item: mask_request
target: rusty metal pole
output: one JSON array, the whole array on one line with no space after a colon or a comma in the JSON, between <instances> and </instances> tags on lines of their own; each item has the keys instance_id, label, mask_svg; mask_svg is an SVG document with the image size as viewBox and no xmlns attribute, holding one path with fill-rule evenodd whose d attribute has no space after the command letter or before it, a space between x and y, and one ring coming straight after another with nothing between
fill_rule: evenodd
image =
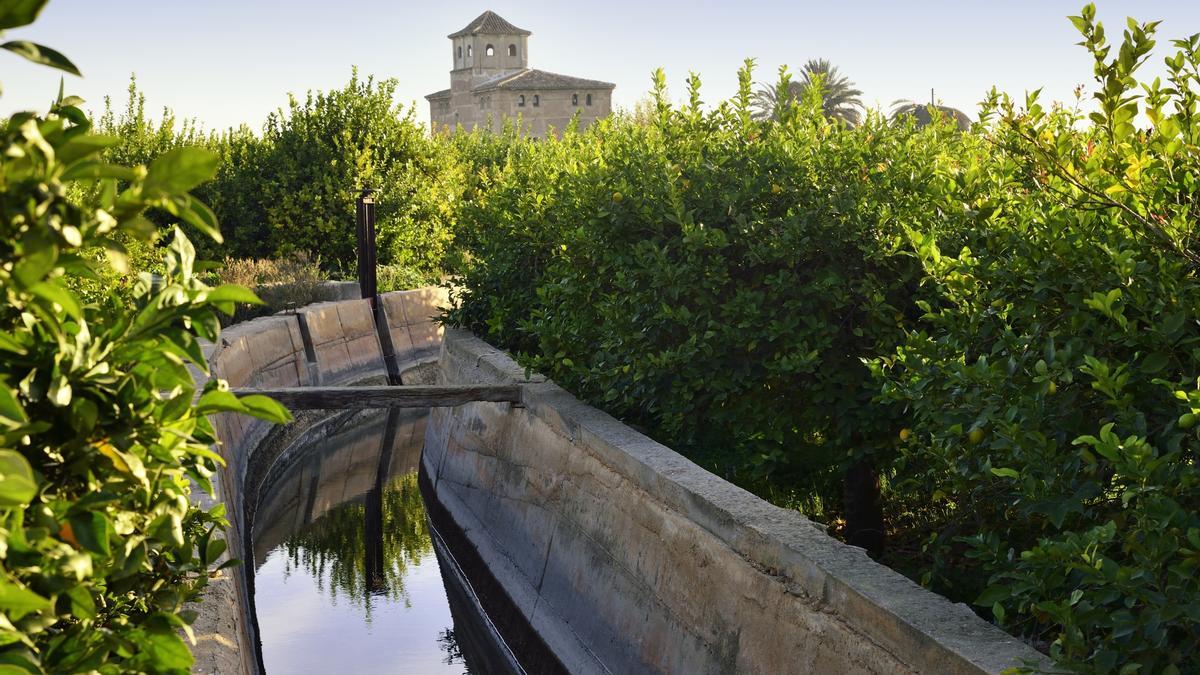
<instances>
[{"instance_id":1,"label":"rusty metal pole","mask_svg":"<svg viewBox=\"0 0 1200 675\"><path fill-rule=\"evenodd\" d=\"M374 190L364 186L357 201L356 213L358 245L358 275L361 297L368 300L374 320L386 371L389 385L400 385L402 380L386 315L377 291L377 264Z\"/></svg>"},{"instance_id":2,"label":"rusty metal pole","mask_svg":"<svg viewBox=\"0 0 1200 675\"><path fill-rule=\"evenodd\" d=\"M357 201L356 217L357 225L358 260L358 275L361 297L368 299L374 307L377 293L376 272L377 255L376 251L374 191L368 187L364 187Z\"/></svg>"}]
</instances>

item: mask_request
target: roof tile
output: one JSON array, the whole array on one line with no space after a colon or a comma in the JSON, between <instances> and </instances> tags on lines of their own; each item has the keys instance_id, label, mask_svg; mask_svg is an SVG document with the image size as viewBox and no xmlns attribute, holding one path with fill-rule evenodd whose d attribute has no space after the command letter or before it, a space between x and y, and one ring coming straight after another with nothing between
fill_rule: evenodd
<instances>
[{"instance_id":1,"label":"roof tile","mask_svg":"<svg viewBox=\"0 0 1200 675\"><path fill-rule=\"evenodd\" d=\"M517 90L592 89L612 89L616 86L611 83L559 74L533 69L526 69L518 71L506 73L482 82L471 89L475 93L500 89L505 90Z\"/></svg>"},{"instance_id":2,"label":"roof tile","mask_svg":"<svg viewBox=\"0 0 1200 675\"><path fill-rule=\"evenodd\" d=\"M529 36L532 32L517 27L490 10L484 12L464 28L447 36L453 38L469 35L485 34L520 35Z\"/></svg>"}]
</instances>

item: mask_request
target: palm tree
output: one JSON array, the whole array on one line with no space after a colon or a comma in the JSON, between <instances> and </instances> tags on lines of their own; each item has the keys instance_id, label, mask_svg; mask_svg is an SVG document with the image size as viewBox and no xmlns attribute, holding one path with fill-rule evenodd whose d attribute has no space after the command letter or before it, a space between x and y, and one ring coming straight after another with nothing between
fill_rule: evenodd
<instances>
[{"instance_id":1,"label":"palm tree","mask_svg":"<svg viewBox=\"0 0 1200 675\"><path fill-rule=\"evenodd\" d=\"M893 121L898 121L904 116L911 116L915 118L917 127L923 127L932 123L934 109L953 121L960 131L965 131L969 129L972 123L971 119L963 111L944 105L918 103L914 100L900 99L893 102L890 116Z\"/></svg>"},{"instance_id":2,"label":"palm tree","mask_svg":"<svg viewBox=\"0 0 1200 675\"><path fill-rule=\"evenodd\" d=\"M853 127L860 121L864 106L860 98L863 92L854 87L854 83L844 76L826 59L814 59L808 61L802 69L800 79L788 83L787 103L802 100L805 94L819 77L821 81L822 110L826 118L840 120ZM755 117L762 120L769 119L777 120L780 107L777 86L761 85L754 97Z\"/></svg>"}]
</instances>

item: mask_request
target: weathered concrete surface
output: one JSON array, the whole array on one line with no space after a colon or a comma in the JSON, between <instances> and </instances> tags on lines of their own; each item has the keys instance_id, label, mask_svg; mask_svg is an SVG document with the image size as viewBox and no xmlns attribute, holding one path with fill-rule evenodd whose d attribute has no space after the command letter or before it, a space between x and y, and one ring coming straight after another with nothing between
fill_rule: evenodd
<instances>
[{"instance_id":1,"label":"weathered concrete surface","mask_svg":"<svg viewBox=\"0 0 1200 675\"><path fill-rule=\"evenodd\" d=\"M423 363L436 360L441 343L443 328L436 320L441 309L449 305L448 290L441 287L429 287L421 289L394 292L382 296L383 306L387 321L387 326L397 358L398 371L403 372Z\"/></svg>"},{"instance_id":2,"label":"weathered concrete surface","mask_svg":"<svg viewBox=\"0 0 1200 675\"><path fill-rule=\"evenodd\" d=\"M364 299L337 302L317 303L297 310L300 331L306 332L311 341L312 352L320 378L312 382L329 385L344 384L363 375L386 375L381 347L369 301Z\"/></svg>"},{"instance_id":3,"label":"weathered concrete surface","mask_svg":"<svg viewBox=\"0 0 1200 675\"><path fill-rule=\"evenodd\" d=\"M968 607L951 603L868 558L862 550L838 542L800 514L771 505L701 469L678 454L578 400L552 383L535 377L523 407L480 403L432 412L422 460L438 497L522 612L570 672L765 673L996 673L1027 661L1046 664L1037 652L974 615ZM439 363L439 384L522 382L523 370L503 353L460 331L447 331Z\"/></svg>"},{"instance_id":4,"label":"weathered concrete surface","mask_svg":"<svg viewBox=\"0 0 1200 675\"><path fill-rule=\"evenodd\" d=\"M224 330L219 343L205 348L210 372L233 387L270 387L380 383L386 372L370 306L364 299L314 304L289 314L281 314L241 323ZM193 489L193 503L206 508L224 503L230 524L225 534L229 546L224 558L250 559L246 548L248 519L245 506L248 490L255 488L277 455L259 451L261 447L277 448L278 444L263 444L269 435L295 437L329 417L325 412L297 416L297 421L285 429L242 415L222 414L209 417L221 442L217 449L227 464L213 476L215 498ZM207 589L193 628L197 636L195 673L258 673L251 594L247 566L225 570ZM397 359L406 364L404 382L427 382L440 345L440 327L426 326L447 302L444 291L432 288L401 292L400 308L419 320L399 320L400 326L416 325L421 347L396 345ZM397 323L388 308L397 306L394 292L382 295L387 324ZM209 376L194 370L197 386L201 388Z\"/></svg>"},{"instance_id":5,"label":"weathered concrete surface","mask_svg":"<svg viewBox=\"0 0 1200 675\"><path fill-rule=\"evenodd\" d=\"M278 547L293 533L316 521L327 512L347 502L358 501L375 486L379 469L380 435L387 413L376 410L317 443L304 443L299 455L276 464L259 489L261 499L254 517L253 561L257 570L270 551ZM396 411L395 451L388 465L388 482L393 478L416 472L427 418L425 410Z\"/></svg>"},{"instance_id":6,"label":"weathered concrete surface","mask_svg":"<svg viewBox=\"0 0 1200 675\"><path fill-rule=\"evenodd\" d=\"M356 281L335 281L327 280L319 283L320 300L327 301L340 301L357 299L361 297L360 290L360 284Z\"/></svg>"}]
</instances>

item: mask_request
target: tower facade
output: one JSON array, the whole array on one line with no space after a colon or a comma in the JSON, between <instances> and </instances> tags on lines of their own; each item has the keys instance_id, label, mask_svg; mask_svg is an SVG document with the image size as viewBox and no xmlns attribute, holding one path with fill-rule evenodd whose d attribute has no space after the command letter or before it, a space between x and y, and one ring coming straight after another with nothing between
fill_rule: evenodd
<instances>
[{"instance_id":1,"label":"tower facade","mask_svg":"<svg viewBox=\"0 0 1200 675\"><path fill-rule=\"evenodd\" d=\"M450 88L427 96L430 106L432 128L436 131L454 131L461 127L468 130L481 126L498 131L506 119L519 118L525 132L541 137L552 129L563 129L577 114L582 126L611 113L611 93L615 85L605 82L572 77L529 68L528 45L531 32L517 27L493 12L486 11L460 31L450 34L452 62Z\"/></svg>"}]
</instances>

